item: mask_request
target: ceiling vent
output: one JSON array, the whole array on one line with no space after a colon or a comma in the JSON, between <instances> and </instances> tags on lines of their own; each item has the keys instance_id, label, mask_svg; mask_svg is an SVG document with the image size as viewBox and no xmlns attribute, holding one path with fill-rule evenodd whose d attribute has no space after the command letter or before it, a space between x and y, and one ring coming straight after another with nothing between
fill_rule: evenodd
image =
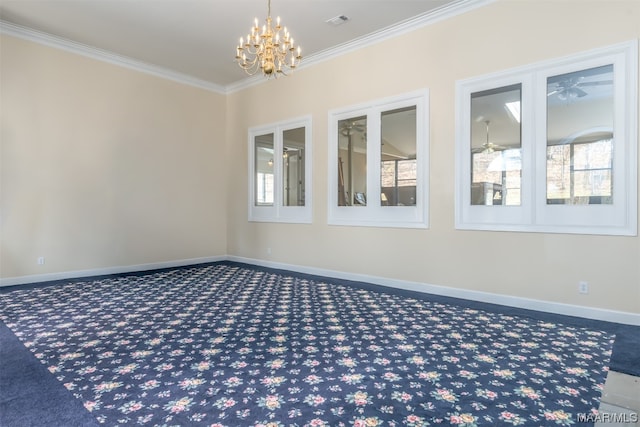
<instances>
[{"instance_id":1,"label":"ceiling vent","mask_svg":"<svg viewBox=\"0 0 640 427\"><path fill-rule=\"evenodd\" d=\"M325 21L325 22L333 26L338 26L343 24L349 21L349 17L348 17L344 15L340 15Z\"/></svg>"}]
</instances>

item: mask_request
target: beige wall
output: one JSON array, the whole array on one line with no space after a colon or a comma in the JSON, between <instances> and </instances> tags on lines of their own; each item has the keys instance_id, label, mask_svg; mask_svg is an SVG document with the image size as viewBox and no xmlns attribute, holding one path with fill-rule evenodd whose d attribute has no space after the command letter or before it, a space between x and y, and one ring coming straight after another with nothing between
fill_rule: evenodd
<instances>
[{"instance_id":1,"label":"beige wall","mask_svg":"<svg viewBox=\"0 0 640 427\"><path fill-rule=\"evenodd\" d=\"M228 149L231 168L228 206L228 254L236 256L334 270L590 307L640 313L640 238L530 233L460 231L454 229L454 199L455 81L626 41L640 37L640 3L633 1L579 1L579 8L574 1L500 1L385 42L298 71L289 78L255 86L228 96ZM329 110L419 89L429 87L431 112L430 230L414 230L327 226L327 114ZM310 113L313 118L313 224L307 225L247 223L247 128L283 120ZM579 296L576 286L581 279L590 282L590 294Z\"/></svg>"},{"instance_id":2,"label":"beige wall","mask_svg":"<svg viewBox=\"0 0 640 427\"><path fill-rule=\"evenodd\" d=\"M224 255L226 251L226 170L224 166L225 96L4 35L1 40L1 105L2 111L1 156L1 277L6 278L157 263ZM37 265L36 259L45 256L45 265Z\"/></svg>"}]
</instances>

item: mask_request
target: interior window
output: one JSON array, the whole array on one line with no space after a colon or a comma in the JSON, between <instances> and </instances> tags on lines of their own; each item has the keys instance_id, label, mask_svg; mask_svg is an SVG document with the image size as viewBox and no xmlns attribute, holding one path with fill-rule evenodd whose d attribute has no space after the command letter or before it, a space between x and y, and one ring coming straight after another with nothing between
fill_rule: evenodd
<instances>
[{"instance_id":1,"label":"interior window","mask_svg":"<svg viewBox=\"0 0 640 427\"><path fill-rule=\"evenodd\" d=\"M521 204L521 173L522 169L521 158L521 121L520 110L522 89L520 84L478 92L471 94L471 158L471 205L498 205L517 206Z\"/></svg>"},{"instance_id":2,"label":"interior window","mask_svg":"<svg viewBox=\"0 0 640 427\"><path fill-rule=\"evenodd\" d=\"M456 227L462 229L614 235L637 235L638 60L638 40L615 45L457 82L456 193Z\"/></svg>"},{"instance_id":3,"label":"interior window","mask_svg":"<svg viewBox=\"0 0 640 427\"><path fill-rule=\"evenodd\" d=\"M425 228L428 224L428 169L429 159L428 136L428 90L424 89L410 93L333 111L329 113L329 166L328 198L329 202L328 224L381 227Z\"/></svg>"},{"instance_id":4,"label":"interior window","mask_svg":"<svg viewBox=\"0 0 640 427\"><path fill-rule=\"evenodd\" d=\"M255 137L255 193L255 206L272 206L274 202L274 133L259 135Z\"/></svg>"},{"instance_id":5,"label":"interior window","mask_svg":"<svg viewBox=\"0 0 640 427\"><path fill-rule=\"evenodd\" d=\"M312 222L311 191L311 116L249 129L249 221L293 223L308 223Z\"/></svg>"},{"instance_id":6,"label":"interior window","mask_svg":"<svg viewBox=\"0 0 640 427\"><path fill-rule=\"evenodd\" d=\"M359 116L338 121L338 206L366 206L367 188L367 120L366 116Z\"/></svg>"},{"instance_id":7,"label":"interior window","mask_svg":"<svg viewBox=\"0 0 640 427\"><path fill-rule=\"evenodd\" d=\"M416 107L413 106L382 112L381 117L381 206L415 206L417 202L416 186L417 182L416 139Z\"/></svg>"},{"instance_id":8,"label":"interior window","mask_svg":"<svg viewBox=\"0 0 640 427\"><path fill-rule=\"evenodd\" d=\"M283 206L305 206L305 187L306 183L305 176L305 127L291 129L283 131L283 146L282 150L283 166Z\"/></svg>"},{"instance_id":9,"label":"interior window","mask_svg":"<svg viewBox=\"0 0 640 427\"><path fill-rule=\"evenodd\" d=\"M569 204L576 205L613 203L613 120L614 112L613 65L608 65L547 77L547 183L546 187L547 204Z\"/></svg>"}]
</instances>

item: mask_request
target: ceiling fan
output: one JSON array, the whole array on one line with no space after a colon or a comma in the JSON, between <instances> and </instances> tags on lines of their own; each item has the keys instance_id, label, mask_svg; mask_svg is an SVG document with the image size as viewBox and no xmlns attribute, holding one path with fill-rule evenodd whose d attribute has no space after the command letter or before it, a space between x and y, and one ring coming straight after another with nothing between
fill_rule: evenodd
<instances>
[{"instance_id":1,"label":"ceiling fan","mask_svg":"<svg viewBox=\"0 0 640 427\"><path fill-rule=\"evenodd\" d=\"M549 96L556 95L561 100L566 100L572 98L580 98L588 95L588 92L584 90L585 88L604 85L609 85L613 84L613 80L589 81L584 82L584 76L578 76L574 77L569 77L550 83L556 86L546 94Z\"/></svg>"},{"instance_id":2,"label":"ceiling fan","mask_svg":"<svg viewBox=\"0 0 640 427\"><path fill-rule=\"evenodd\" d=\"M484 122L486 126L486 141L479 147L472 149L472 153L477 153L490 154L496 151L500 151L505 149L505 147L499 145L489 141L489 129L490 121L486 119Z\"/></svg>"},{"instance_id":3,"label":"ceiling fan","mask_svg":"<svg viewBox=\"0 0 640 427\"><path fill-rule=\"evenodd\" d=\"M365 125L361 124L356 121L351 121L353 122L347 122L342 125L340 129L340 133L345 136L349 136L353 135L354 132L363 132L365 129Z\"/></svg>"}]
</instances>

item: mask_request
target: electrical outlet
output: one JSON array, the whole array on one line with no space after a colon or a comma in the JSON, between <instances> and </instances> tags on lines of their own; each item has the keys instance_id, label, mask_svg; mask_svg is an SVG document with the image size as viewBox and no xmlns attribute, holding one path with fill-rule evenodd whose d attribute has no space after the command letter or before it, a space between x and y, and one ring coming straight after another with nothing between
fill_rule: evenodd
<instances>
[{"instance_id":1,"label":"electrical outlet","mask_svg":"<svg viewBox=\"0 0 640 427\"><path fill-rule=\"evenodd\" d=\"M588 282L584 281L580 281L578 284L578 290L580 294L588 294L589 292L589 286Z\"/></svg>"},{"instance_id":2,"label":"electrical outlet","mask_svg":"<svg viewBox=\"0 0 640 427\"><path fill-rule=\"evenodd\" d=\"M272 252L272 251L270 247L269 246L266 250L266 252L269 256Z\"/></svg>"},{"instance_id":3,"label":"electrical outlet","mask_svg":"<svg viewBox=\"0 0 640 427\"><path fill-rule=\"evenodd\" d=\"M37 258L37 264L40 265L44 265L45 263L45 257L41 256Z\"/></svg>"}]
</instances>

